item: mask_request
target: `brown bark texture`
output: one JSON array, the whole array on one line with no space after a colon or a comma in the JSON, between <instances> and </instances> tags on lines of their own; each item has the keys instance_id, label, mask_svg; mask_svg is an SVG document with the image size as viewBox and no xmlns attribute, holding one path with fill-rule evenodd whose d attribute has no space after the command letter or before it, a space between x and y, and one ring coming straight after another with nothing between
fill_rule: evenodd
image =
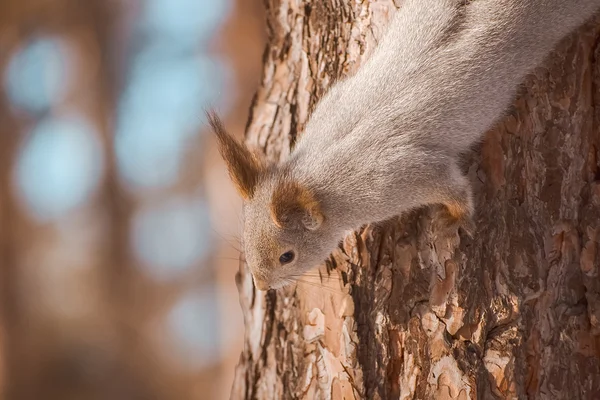
<instances>
[{"instance_id":1,"label":"brown bark texture","mask_svg":"<svg viewBox=\"0 0 600 400\"><path fill-rule=\"evenodd\" d=\"M473 238L459 232L442 232L435 228L437 207L424 208L383 224L372 224L346 236L327 262L319 268L320 277L308 277L294 287L262 293L253 288L251 276L242 262L237 279L246 328L244 348L231 392L233 399L600 399L600 133L600 112L595 106L600 99L599 18L561 42L554 53L526 79L515 102L495 128L488 131L482 144L465 157L465 169L475 188L477 211ZM335 80L353 74L367 58L400 3L389 0L356 1L342 0L266 0L268 37L262 81L252 106L246 137L247 144L262 149L271 160L279 160L289 153L290 144L300 135L312 107Z\"/></svg>"}]
</instances>

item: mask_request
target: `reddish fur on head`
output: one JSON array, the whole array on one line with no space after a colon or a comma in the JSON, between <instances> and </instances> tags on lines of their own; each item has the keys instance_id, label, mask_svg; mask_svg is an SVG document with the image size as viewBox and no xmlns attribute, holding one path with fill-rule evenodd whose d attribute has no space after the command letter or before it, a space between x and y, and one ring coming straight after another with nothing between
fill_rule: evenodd
<instances>
[{"instance_id":1,"label":"reddish fur on head","mask_svg":"<svg viewBox=\"0 0 600 400\"><path fill-rule=\"evenodd\" d=\"M245 258L257 287L263 290L280 287L324 260L338 239L329 231L323 215L323 210L318 198L320 194L289 173L285 165L267 165L265 161L258 159L249 149L226 132L221 122L215 113L208 113L208 120L218 139L220 153L225 161L231 178L244 200L244 220L243 237ZM291 253L291 258L283 262L281 256Z\"/></svg>"},{"instance_id":2,"label":"reddish fur on head","mask_svg":"<svg viewBox=\"0 0 600 400\"><path fill-rule=\"evenodd\" d=\"M278 184L273 193L270 209L271 215L274 222L279 228L288 227L299 222L306 228L310 230L314 230L318 228L323 221L323 215L321 211L319 203L311 192L306 188L296 182L283 181Z\"/></svg>"},{"instance_id":3,"label":"reddish fur on head","mask_svg":"<svg viewBox=\"0 0 600 400\"><path fill-rule=\"evenodd\" d=\"M251 199L262 174L265 168L261 161L243 145L240 143L227 132L217 114L213 111L209 111L207 114L208 121L218 140L220 153L226 163L231 178L241 196L246 200Z\"/></svg>"}]
</instances>

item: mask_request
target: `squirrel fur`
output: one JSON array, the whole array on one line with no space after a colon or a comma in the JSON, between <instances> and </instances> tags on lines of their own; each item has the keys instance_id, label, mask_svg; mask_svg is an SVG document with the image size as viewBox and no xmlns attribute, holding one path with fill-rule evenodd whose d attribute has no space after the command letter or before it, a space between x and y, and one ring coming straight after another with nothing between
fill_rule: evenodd
<instances>
[{"instance_id":1,"label":"squirrel fur","mask_svg":"<svg viewBox=\"0 0 600 400\"><path fill-rule=\"evenodd\" d=\"M317 105L290 156L278 165L269 165L228 134L215 113L209 113L209 121L218 139L220 152L225 160L231 177L244 201L244 222L242 242L246 259L258 290L282 287L323 262L347 232L368 223L386 220L408 210L431 204L445 205L450 220L469 221L474 208L470 183L457 166L460 154L470 149L500 117L513 99L523 78L544 60L561 39L591 18L600 6L599 0L405 0L390 22L386 32L374 52L356 74L333 85Z\"/></svg>"}]
</instances>

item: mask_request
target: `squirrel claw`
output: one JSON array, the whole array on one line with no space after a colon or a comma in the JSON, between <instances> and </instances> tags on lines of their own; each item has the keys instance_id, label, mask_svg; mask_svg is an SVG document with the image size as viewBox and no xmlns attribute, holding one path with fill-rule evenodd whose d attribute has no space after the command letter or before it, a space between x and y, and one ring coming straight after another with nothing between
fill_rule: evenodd
<instances>
[{"instance_id":1,"label":"squirrel claw","mask_svg":"<svg viewBox=\"0 0 600 400\"><path fill-rule=\"evenodd\" d=\"M464 212L462 215L458 215L449 211L447 207L443 207L434 220L434 224L435 230L444 231L453 234L460 229L472 239L476 230L476 226L470 214Z\"/></svg>"},{"instance_id":2,"label":"squirrel claw","mask_svg":"<svg viewBox=\"0 0 600 400\"><path fill-rule=\"evenodd\" d=\"M458 228L460 228L469 238L473 239L476 230L476 226L475 223L471 217L467 217L457 222L458 224Z\"/></svg>"}]
</instances>

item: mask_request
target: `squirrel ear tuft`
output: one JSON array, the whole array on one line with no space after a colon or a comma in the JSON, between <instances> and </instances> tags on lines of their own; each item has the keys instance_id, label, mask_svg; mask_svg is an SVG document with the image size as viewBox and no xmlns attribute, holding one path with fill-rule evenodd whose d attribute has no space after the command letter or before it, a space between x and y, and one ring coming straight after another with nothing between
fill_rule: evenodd
<instances>
[{"instance_id":1,"label":"squirrel ear tuft","mask_svg":"<svg viewBox=\"0 0 600 400\"><path fill-rule=\"evenodd\" d=\"M207 116L210 125L218 140L219 151L227 165L229 174L239 193L246 201L253 197L255 189L264 170L264 167L260 160L226 131L218 115L213 111L208 111Z\"/></svg>"},{"instance_id":2,"label":"squirrel ear tuft","mask_svg":"<svg viewBox=\"0 0 600 400\"><path fill-rule=\"evenodd\" d=\"M270 209L272 218L275 224L279 227L303 227L311 231L319 228L324 220L320 205L312 193L306 188L295 182L280 182L275 189L272 197Z\"/></svg>"}]
</instances>

